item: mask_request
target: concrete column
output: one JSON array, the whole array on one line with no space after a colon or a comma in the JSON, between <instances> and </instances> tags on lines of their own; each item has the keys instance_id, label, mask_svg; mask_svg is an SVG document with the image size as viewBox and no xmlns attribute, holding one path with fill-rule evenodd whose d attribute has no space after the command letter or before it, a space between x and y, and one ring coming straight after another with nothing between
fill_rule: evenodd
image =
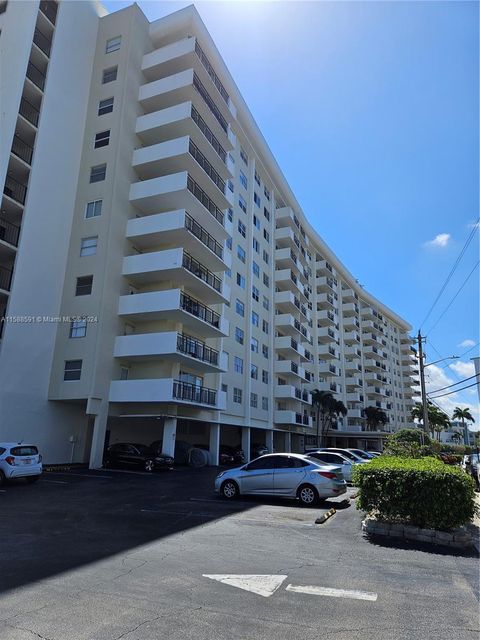
<instances>
[{"instance_id":1,"label":"concrete column","mask_svg":"<svg viewBox=\"0 0 480 640\"><path fill-rule=\"evenodd\" d=\"M177 420L175 417L166 417L164 423L163 437L162 444L162 453L174 457L175 451L176 432Z\"/></svg>"},{"instance_id":2,"label":"concrete column","mask_svg":"<svg viewBox=\"0 0 480 640\"><path fill-rule=\"evenodd\" d=\"M285 432L284 437L285 438L284 443L285 441L284 450L286 453L291 452L291 435L289 432Z\"/></svg>"},{"instance_id":3,"label":"concrete column","mask_svg":"<svg viewBox=\"0 0 480 640\"><path fill-rule=\"evenodd\" d=\"M216 423L212 423L210 426L209 445L209 466L219 466L219 457L220 435L220 425Z\"/></svg>"},{"instance_id":4,"label":"concrete column","mask_svg":"<svg viewBox=\"0 0 480 640\"><path fill-rule=\"evenodd\" d=\"M108 403L106 402L100 405L98 414L94 418L91 451L90 449L89 468L92 469L98 469L102 467L103 463L103 455L105 442L106 430L108 418Z\"/></svg>"},{"instance_id":5,"label":"concrete column","mask_svg":"<svg viewBox=\"0 0 480 640\"><path fill-rule=\"evenodd\" d=\"M242 450L244 451L246 462L250 462L250 429L249 427L246 427L242 428L242 438L241 442Z\"/></svg>"},{"instance_id":6,"label":"concrete column","mask_svg":"<svg viewBox=\"0 0 480 640\"><path fill-rule=\"evenodd\" d=\"M273 453L273 430L267 430L265 434L265 444L268 449L270 453Z\"/></svg>"}]
</instances>

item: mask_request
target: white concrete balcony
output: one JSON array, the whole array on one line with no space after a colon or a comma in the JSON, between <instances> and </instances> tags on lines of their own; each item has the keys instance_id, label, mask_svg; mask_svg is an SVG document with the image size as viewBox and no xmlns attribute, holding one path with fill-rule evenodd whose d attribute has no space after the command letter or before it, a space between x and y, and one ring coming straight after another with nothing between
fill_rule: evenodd
<instances>
[{"instance_id":1,"label":"white concrete balcony","mask_svg":"<svg viewBox=\"0 0 480 640\"><path fill-rule=\"evenodd\" d=\"M306 380L305 369L297 364L297 363L290 360L276 360L275 362L274 369L275 373L303 380L304 381Z\"/></svg>"},{"instance_id":2,"label":"white concrete balcony","mask_svg":"<svg viewBox=\"0 0 480 640\"><path fill-rule=\"evenodd\" d=\"M350 345L359 344L361 341L360 334L356 331L346 331L343 335L343 339L345 344Z\"/></svg>"},{"instance_id":3,"label":"white concrete balcony","mask_svg":"<svg viewBox=\"0 0 480 640\"><path fill-rule=\"evenodd\" d=\"M339 339L339 332L330 327L322 327L317 330L317 334L318 342L325 344L333 342L337 342Z\"/></svg>"},{"instance_id":4,"label":"white concrete balcony","mask_svg":"<svg viewBox=\"0 0 480 640\"><path fill-rule=\"evenodd\" d=\"M407 352L409 353L402 353L400 358L402 367L414 366L418 366L418 360L416 356L417 355L412 352Z\"/></svg>"},{"instance_id":5,"label":"white concrete balcony","mask_svg":"<svg viewBox=\"0 0 480 640\"><path fill-rule=\"evenodd\" d=\"M315 279L315 283L318 292L325 293L336 293L338 287L338 283L336 279L332 277L322 276Z\"/></svg>"},{"instance_id":6,"label":"white concrete balcony","mask_svg":"<svg viewBox=\"0 0 480 640\"><path fill-rule=\"evenodd\" d=\"M400 336L400 341L402 345L413 345L417 342L414 338L409 335L405 333L401 333Z\"/></svg>"},{"instance_id":7,"label":"white concrete balcony","mask_svg":"<svg viewBox=\"0 0 480 640\"><path fill-rule=\"evenodd\" d=\"M302 299L302 302L306 302L305 288L293 270L289 269L283 269L279 270L277 269L274 274L275 283L283 289L287 289L292 291Z\"/></svg>"},{"instance_id":8,"label":"white concrete balcony","mask_svg":"<svg viewBox=\"0 0 480 640\"><path fill-rule=\"evenodd\" d=\"M354 360L358 360L361 356L362 355L361 350L359 347L352 345L354 346L346 346L344 349L344 355L349 358Z\"/></svg>"},{"instance_id":9,"label":"white concrete balcony","mask_svg":"<svg viewBox=\"0 0 480 640\"><path fill-rule=\"evenodd\" d=\"M176 248L124 257L122 273L131 283L140 284L155 283L161 281L170 281L187 288L188 292L209 304L219 304L230 301L230 287L213 273L195 259L182 248Z\"/></svg>"},{"instance_id":10,"label":"white concrete balcony","mask_svg":"<svg viewBox=\"0 0 480 640\"><path fill-rule=\"evenodd\" d=\"M311 428L312 426L312 419L310 416L303 414L299 412L284 410L276 410L274 413L274 422L277 424L295 425L300 426Z\"/></svg>"},{"instance_id":11,"label":"white concrete balcony","mask_svg":"<svg viewBox=\"0 0 480 640\"><path fill-rule=\"evenodd\" d=\"M378 318L378 314L376 310L375 310L370 306L365 306L361 308L361 313L362 319L369 320L374 320Z\"/></svg>"},{"instance_id":12,"label":"white concrete balcony","mask_svg":"<svg viewBox=\"0 0 480 640\"><path fill-rule=\"evenodd\" d=\"M357 317L355 315L347 316L343 315L343 320L342 324L345 331L359 331L361 326L359 321Z\"/></svg>"},{"instance_id":13,"label":"white concrete balcony","mask_svg":"<svg viewBox=\"0 0 480 640\"><path fill-rule=\"evenodd\" d=\"M350 303L352 302L354 303L358 301L358 294L351 288L346 288L341 290L342 302L346 303Z\"/></svg>"},{"instance_id":14,"label":"white concrete balcony","mask_svg":"<svg viewBox=\"0 0 480 640\"><path fill-rule=\"evenodd\" d=\"M343 303L342 306L342 310L343 316L357 316L359 312L359 308L358 304L351 302L347 302L349 303Z\"/></svg>"},{"instance_id":15,"label":"white concrete balcony","mask_svg":"<svg viewBox=\"0 0 480 640\"><path fill-rule=\"evenodd\" d=\"M387 360L389 355L377 346L373 344L365 344L363 350L366 357L370 359L381 360Z\"/></svg>"},{"instance_id":16,"label":"white concrete balcony","mask_svg":"<svg viewBox=\"0 0 480 640\"><path fill-rule=\"evenodd\" d=\"M371 344L375 345L379 347L383 344L382 341L382 336L378 334L374 333L362 333L362 341L364 345Z\"/></svg>"},{"instance_id":17,"label":"white concrete balcony","mask_svg":"<svg viewBox=\"0 0 480 640\"><path fill-rule=\"evenodd\" d=\"M420 382L419 383L419 378L417 378L409 376L405 376L404 375L403 380L404 385L413 386L415 387L419 386Z\"/></svg>"},{"instance_id":18,"label":"white concrete balcony","mask_svg":"<svg viewBox=\"0 0 480 640\"><path fill-rule=\"evenodd\" d=\"M275 250L275 263L277 269L291 269L296 270L300 272L299 262L295 251L288 247L283 248Z\"/></svg>"},{"instance_id":19,"label":"white concrete balcony","mask_svg":"<svg viewBox=\"0 0 480 640\"><path fill-rule=\"evenodd\" d=\"M310 320L311 316L309 309L305 305L301 303L299 298L290 291L276 291L275 294L274 299L277 309L285 313L296 313L300 312L307 320Z\"/></svg>"},{"instance_id":20,"label":"white concrete balcony","mask_svg":"<svg viewBox=\"0 0 480 640\"><path fill-rule=\"evenodd\" d=\"M117 403L163 403L191 405L223 411L226 407L226 394L220 391L187 383L169 378L161 378L159 379L142 379L120 380L111 381L110 386L109 401Z\"/></svg>"},{"instance_id":21,"label":"white concrete balcony","mask_svg":"<svg viewBox=\"0 0 480 640\"><path fill-rule=\"evenodd\" d=\"M363 387L363 382L361 378L362 377L356 376L347 375L345 379L345 384L347 388L349 391L354 390L354 389Z\"/></svg>"},{"instance_id":22,"label":"white concrete balcony","mask_svg":"<svg viewBox=\"0 0 480 640\"><path fill-rule=\"evenodd\" d=\"M136 248L141 250L157 248L163 245L170 246L181 246L190 254L212 271L221 271L231 267L231 253L222 246L208 231L195 221L186 210L179 210L165 213L135 218L128 220L126 237L130 239ZM212 225L216 226L216 222L212 217Z\"/></svg>"},{"instance_id":23,"label":"white concrete balcony","mask_svg":"<svg viewBox=\"0 0 480 640\"><path fill-rule=\"evenodd\" d=\"M387 366L382 362L373 358L365 358L364 363L365 369L372 370L370 371L378 372L387 371Z\"/></svg>"},{"instance_id":24,"label":"white concrete balcony","mask_svg":"<svg viewBox=\"0 0 480 640\"><path fill-rule=\"evenodd\" d=\"M344 365L345 372L348 372L348 374L361 375L362 371L362 367L358 359L356 360L345 360Z\"/></svg>"},{"instance_id":25,"label":"white concrete balcony","mask_svg":"<svg viewBox=\"0 0 480 640\"><path fill-rule=\"evenodd\" d=\"M296 215L290 207L283 207L281 208L277 208L275 214L275 221L278 228L289 227L296 232L300 230L300 221Z\"/></svg>"},{"instance_id":26,"label":"white concrete balcony","mask_svg":"<svg viewBox=\"0 0 480 640\"><path fill-rule=\"evenodd\" d=\"M319 344L318 349L318 355L320 359L325 360L335 359L339 359L340 354L338 349L328 344Z\"/></svg>"},{"instance_id":27,"label":"white concrete balcony","mask_svg":"<svg viewBox=\"0 0 480 640\"><path fill-rule=\"evenodd\" d=\"M376 397L386 397L387 395L387 391L385 387L386 386L380 386L380 382L375 385L367 385L365 389L365 391L369 396Z\"/></svg>"},{"instance_id":28,"label":"white concrete balcony","mask_svg":"<svg viewBox=\"0 0 480 640\"><path fill-rule=\"evenodd\" d=\"M229 236L223 211L219 207L187 172L182 172L138 182L131 184L129 198L131 203L139 210L147 215L185 209L190 215L218 241L222 242Z\"/></svg>"},{"instance_id":29,"label":"white concrete balcony","mask_svg":"<svg viewBox=\"0 0 480 640\"><path fill-rule=\"evenodd\" d=\"M317 279L324 276L327 277L336 277L336 271L332 265L326 260L318 260L315 264Z\"/></svg>"},{"instance_id":30,"label":"white concrete balcony","mask_svg":"<svg viewBox=\"0 0 480 640\"><path fill-rule=\"evenodd\" d=\"M221 210L233 206L233 196L226 186L225 181L215 169L210 159L213 155L213 151L206 156L198 147L189 135L174 139L137 149L133 152L132 164L138 176L143 180L147 180L168 174L187 170L189 174Z\"/></svg>"},{"instance_id":31,"label":"white concrete balcony","mask_svg":"<svg viewBox=\"0 0 480 640\"><path fill-rule=\"evenodd\" d=\"M358 403L363 402L364 402L364 398L362 393L357 391L355 392L347 392L346 394L346 398L348 402Z\"/></svg>"},{"instance_id":32,"label":"white concrete balcony","mask_svg":"<svg viewBox=\"0 0 480 640\"><path fill-rule=\"evenodd\" d=\"M400 367L404 376L414 376L419 374L419 371L418 366L412 365L404 365Z\"/></svg>"},{"instance_id":33,"label":"white concrete balcony","mask_svg":"<svg viewBox=\"0 0 480 640\"><path fill-rule=\"evenodd\" d=\"M276 245L280 248L290 248L296 251L300 250L301 244L299 238L296 233L289 227L277 227L274 234ZM301 260L302 255L303 254L299 253L297 258Z\"/></svg>"},{"instance_id":34,"label":"white concrete balcony","mask_svg":"<svg viewBox=\"0 0 480 640\"><path fill-rule=\"evenodd\" d=\"M325 326L334 325L338 321L338 317L330 310L322 310L317 312L317 326Z\"/></svg>"},{"instance_id":35,"label":"white concrete balcony","mask_svg":"<svg viewBox=\"0 0 480 640\"><path fill-rule=\"evenodd\" d=\"M349 408L348 411L348 418L354 418L361 419L364 417L363 414L363 410L360 408Z\"/></svg>"},{"instance_id":36,"label":"white concrete balcony","mask_svg":"<svg viewBox=\"0 0 480 640\"><path fill-rule=\"evenodd\" d=\"M334 394L340 394L341 392L341 388L340 384L332 381L321 381L317 384L316 388L320 391L323 391L328 392Z\"/></svg>"},{"instance_id":37,"label":"white concrete balcony","mask_svg":"<svg viewBox=\"0 0 480 640\"><path fill-rule=\"evenodd\" d=\"M338 301L333 294L329 293L321 293L317 295L317 301L318 309L321 310L327 309L328 310L338 309Z\"/></svg>"},{"instance_id":38,"label":"white concrete balcony","mask_svg":"<svg viewBox=\"0 0 480 640\"><path fill-rule=\"evenodd\" d=\"M336 365L326 362L322 362L324 363L319 363L318 367L319 375L326 378L335 377L340 375L340 368Z\"/></svg>"},{"instance_id":39,"label":"white concrete balcony","mask_svg":"<svg viewBox=\"0 0 480 640\"><path fill-rule=\"evenodd\" d=\"M295 339L291 336L277 336L274 343L275 350L286 354L295 356L299 355L303 360L307 360L305 352L305 348Z\"/></svg>"},{"instance_id":40,"label":"white concrete balcony","mask_svg":"<svg viewBox=\"0 0 480 640\"><path fill-rule=\"evenodd\" d=\"M287 399L298 400L298 401L306 404L311 405L311 394L307 391L293 385L276 385L274 388L274 397L278 399Z\"/></svg>"},{"instance_id":41,"label":"white concrete balcony","mask_svg":"<svg viewBox=\"0 0 480 640\"><path fill-rule=\"evenodd\" d=\"M282 333L298 338L303 342L311 343L311 335L307 328L302 325L298 319L291 314L285 313L275 315L275 327L281 330Z\"/></svg>"},{"instance_id":42,"label":"white concrete balcony","mask_svg":"<svg viewBox=\"0 0 480 640\"><path fill-rule=\"evenodd\" d=\"M229 324L228 320L209 307L178 289L142 293L120 296L119 301L119 315L139 321L162 320L171 320L179 323L204 337L225 337L229 335Z\"/></svg>"},{"instance_id":43,"label":"white concrete balcony","mask_svg":"<svg viewBox=\"0 0 480 640\"><path fill-rule=\"evenodd\" d=\"M227 357L225 353L217 350L209 346L204 342L193 337L176 331L160 332L119 336L115 339L114 357L134 361L139 361L160 359L164 361L170 361L184 365L195 371L202 372L225 372L228 368Z\"/></svg>"},{"instance_id":44,"label":"white concrete balcony","mask_svg":"<svg viewBox=\"0 0 480 640\"><path fill-rule=\"evenodd\" d=\"M383 325L375 321L369 320L362 320L362 329L365 331L370 330L371 333L378 333L383 335L384 333L384 329Z\"/></svg>"}]
</instances>

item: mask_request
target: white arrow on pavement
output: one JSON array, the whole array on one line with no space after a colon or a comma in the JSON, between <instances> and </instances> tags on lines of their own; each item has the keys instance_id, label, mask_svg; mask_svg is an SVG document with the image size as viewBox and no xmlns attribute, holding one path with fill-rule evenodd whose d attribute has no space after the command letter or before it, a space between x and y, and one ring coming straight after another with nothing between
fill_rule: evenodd
<instances>
[{"instance_id":1,"label":"white arrow on pavement","mask_svg":"<svg viewBox=\"0 0 480 640\"><path fill-rule=\"evenodd\" d=\"M375 593L352 590L348 590L329 588L314 586L297 586L289 584L287 585L286 590L298 593L303 593L309 595L339 597L356 599L373 601L377 601L377 594Z\"/></svg>"},{"instance_id":2,"label":"white arrow on pavement","mask_svg":"<svg viewBox=\"0 0 480 640\"><path fill-rule=\"evenodd\" d=\"M270 597L281 585L288 575L252 575L248 574L244 575L240 574L203 574L204 577L241 589L252 592L263 597Z\"/></svg>"}]
</instances>

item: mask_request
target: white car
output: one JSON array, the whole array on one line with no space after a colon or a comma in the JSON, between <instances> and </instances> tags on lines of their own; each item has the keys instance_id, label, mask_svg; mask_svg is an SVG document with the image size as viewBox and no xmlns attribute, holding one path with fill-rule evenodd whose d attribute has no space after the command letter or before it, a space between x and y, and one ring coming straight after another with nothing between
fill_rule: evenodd
<instances>
[{"instance_id":1,"label":"white car","mask_svg":"<svg viewBox=\"0 0 480 640\"><path fill-rule=\"evenodd\" d=\"M323 450L313 451L309 450L307 455L322 464L333 465L341 468L345 479L347 482L351 482L352 478L352 472L355 464L358 464L346 456L336 452Z\"/></svg>"},{"instance_id":2,"label":"white car","mask_svg":"<svg viewBox=\"0 0 480 640\"><path fill-rule=\"evenodd\" d=\"M23 443L0 442L0 485L7 480L15 478L25 478L27 482L32 483L38 480L42 473L42 456L39 454L37 446Z\"/></svg>"},{"instance_id":3,"label":"white car","mask_svg":"<svg viewBox=\"0 0 480 640\"><path fill-rule=\"evenodd\" d=\"M242 494L284 496L282 497L297 498L303 505L313 505L320 499L338 496L346 492L347 488L341 469L337 466L325 465L301 454L285 453L263 455L242 467L220 472L215 481L215 492L228 499L233 499Z\"/></svg>"}]
</instances>

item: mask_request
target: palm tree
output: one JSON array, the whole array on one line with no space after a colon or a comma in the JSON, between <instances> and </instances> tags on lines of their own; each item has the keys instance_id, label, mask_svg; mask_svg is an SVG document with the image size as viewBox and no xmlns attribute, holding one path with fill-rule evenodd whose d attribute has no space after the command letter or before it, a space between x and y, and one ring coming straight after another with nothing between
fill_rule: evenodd
<instances>
[{"instance_id":1,"label":"palm tree","mask_svg":"<svg viewBox=\"0 0 480 640\"><path fill-rule=\"evenodd\" d=\"M462 435L458 432L456 431L452 433L451 439L458 444L459 444L462 438Z\"/></svg>"},{"instance_id":2,"label":"palm tree","mask_svg":"<svg viewBox=\"0 0 480 640\"><path fill-rule=\"evenodd\" d=\"M331 392L326 391L314 390L312 393L312 405L316 410L317 440L317 447L324 446L327 434L334 421L341 415L346 416L347 410L343 402L336 400Z\"/></svg>"},{"instance_id":3,"label":"palm tree","mask_svg":"<svg viewBox=\"0 0 480 640\"><path fill-rule=\"evenodd\" d=\"M429 429L433 439L435 432L437 432L437 439L439 439L439 432L450 427L450 422L446 413L429 401L427 406ZM421 403L417 403L411 410L411 418L419 420L423 425L423 407Z\"/></svg>"},{"instance_id":4,"label":"palm tree","mask_svg":"<svg viewBox=\"0 0 480 640\"><path fill-rule=\"evenodd\" d=\"M460 420L462 424L463 431L464 437L464 443L467 444L469 443L468 437L468 433L466 430L465 421L474 423L475 421L468 408L463 409L459 407L455 407L452 417L453 420Z\"/></svg>"},{"instance_id":5,"label":"palm tree","mask_svg":"<svg viewBox=\"0 0 480 640\"><path fill-rule=\"evenodd\" d=\"M368 406L363 409L363 415L366 419L367 430L368 429L375 431L379 425L385 425L388 421L388 417L386 413L378 407L372 406Z\"/></svg>"}]
</instances>

